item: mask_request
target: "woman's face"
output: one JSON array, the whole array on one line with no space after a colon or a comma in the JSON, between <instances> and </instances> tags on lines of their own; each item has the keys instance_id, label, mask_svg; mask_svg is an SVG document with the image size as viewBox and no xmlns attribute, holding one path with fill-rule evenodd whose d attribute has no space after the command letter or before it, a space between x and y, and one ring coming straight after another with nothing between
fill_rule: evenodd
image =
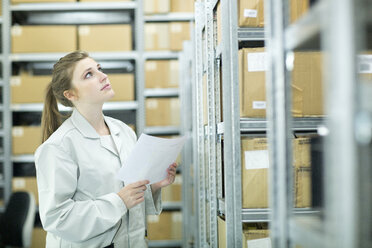
<instances>
[{"instance_id":1,"label":"woman's face","mask_svg":"<svg viewBox=\"0 0 372 248\"><path fill-rule=\"evenodd\" d=\"M73 99L70 99L76 104L102 104L112 98L115 94L108 79L107 75L103 73L100 65L95 61L89 57L82 60L77 63L73 72L72 80L73 92Z\"/></svg>"}]
</instances>

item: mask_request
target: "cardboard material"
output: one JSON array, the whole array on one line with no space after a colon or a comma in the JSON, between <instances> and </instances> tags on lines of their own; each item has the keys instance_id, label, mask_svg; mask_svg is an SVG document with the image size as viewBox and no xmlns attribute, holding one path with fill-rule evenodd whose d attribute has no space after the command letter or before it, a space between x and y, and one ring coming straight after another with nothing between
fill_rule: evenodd
<instances>
[{"instance_id":1,"label":"cardboard material","mask_svg":"<svg viewBox=\"0 0 372 248\"><path fill-rule=\"evenodd\" d=\"M151 98L145 100L146 108L146 126L180 126L180 104L178 98Z\"/></svg>"},{"instance_id":2,"label":"cardboard material","mask_svg":"<svg viewBox=\"0 0 372 248\"><path fill-rule=\"evenodd\" d=\"M170 49L170 43L169 24L167 23L146 23L145 26L145 50L147 51L168 50Z\"/></svg>"},{"instance_id":3,"label":"cardboard material","mask_svg":"<svg viewBox=\"0 0 372 248\"><path fill-rule=\"evenodd\" d=\"M16 25L11 28L11 43L12 47L11 52L14 53L29 53L64 52L69 52L77 50L77 44L76 27L71 25L57 26L58 25L38 26L31 25L27 26L22 26Z\"/></svg>"},{"instance_id":4,"label":"cardboard material","mask_svg":"<svg viewBox=\"0 0 372 248\"><path fill-rule=\"evenodd\" d=\"M172 212L172 224L171 222L172 227L171 236L171 240L182 240L182 212L176 211L174 212Z\"/></svg>"},{"instance_id":5,"label":"cardboard material","mask_svg":"<svg viewBox=\"0 0 372 248\"><path fill-rule=\"evenodd\" d=\"M134 75L132 74L109 74L108 77L113 89L115 93L115 96L109 101L131 101L135 100L134 79Z\"/></svg>"},{"instance_id":6,"label":"cardboard material","mask_svg":"<svg viewBox=\"0 0 372 248\"><path fill-rule=\"evenodd\" d=\"M172 235L172 212L167 212L163 211L160 215L149 215L147 218L147 231L148 239L151 240L170 240Z\"/></svg>"},{"instance_id":7,"label":"cardboard material","mask_svg":"<svg viewBox=\"0 0 372 248\"><path fill-rule=\"evenodd\" d=\"M245 48L238 51L239 68L239 77L240 99L240 113L241 117L260 118L266 118L266 89L265 74L267 69L265 48ZM297 85L292 84L292 112L294 116L302 116L303 108L303 90Z\"/></svg>"},{"instance_id":8,"label":"cardboard material","mask_svg":"<svg viewBox=\"0 0 372 248\"><path fill-rule=\"evenodd\" d=\"M267 138L251 138L243 137L241 141L242 181L242 208L268 208L268 166L262 166L262 164L267 164L268 157L267 148ZM256 165L257 167L248 166L249 163ZM246 156L246 151L248 153Z\"/></svg>"},{"instance_id":9,"label":"cardboard material","mask_svg":"<svg viewBox=\"0 0 372 248\"><path fill-rule=\"evenodd\" d=\"M177 88L179 85L179 64L178 60L147 60L145 63L145 88Z\"/></svg>"},{"instance_id":10,"label":"cardboard material","mask_svg":"<svg viewBox=\"0 0 372 248\"><path fill-rule=\"evenodd\" d=\"M226 223L221 217L217 217L218 233L218 247L221 248L227 248L226 241Z\"/></svg>"},{"instance_id":11,"label":"cardboard material","mask_svg":"<svg viewBox=\"0 0 372 248\"><path fill-rule=\"evenodd\" d=\"M162 188L162 201L165 202L180 202L182 199L182 176L178 174L177 174L175 178L175 179L174 183L166 187Z\"/></svg>"},{"instance_id":12,"label":"cardboard material","mask_svg":"<svg viewBox=\"0 0 372 248\"><path fill-rule=\"evenodd\" d=\"M216 17L217 21L216 19L217 31L217 40L218 44L220 44L222 40L222 24L221 17L222 19L221 12L221 3L219 2L217 3L216 12Z\"/></svg>"},{"instance_id":13,"label":"cardboard material","mask_svg":"<svg viewBox=\"0 0 372 248\"><path fill-rule=\"evenodd\" d=\"M303 101L302 114L304 117L317 116L324 116L323 101L323 82L322 77L323 73L322 66L323 66L322 59L322 54L319 52L296 52L295 54L294 65L292 73L292 84L301 89L303 93Z\"/></svg>"},{"instance_id":14,"label":"cardboard material","mask_svg":"<svg viewBox=\"0 0 372 248\"><path fill-rule=\"evenodd\" d=\"M36 204L38 205L38 193L36 177L13 177L12 180L12 190L13 192L22 191L26 191L31 192L34 196Z\"/></svg>"},{"instance_id":15,"label":"cardboard material","mask_svg":"<svg viewBox=\"0 0 372 248\"><path fill-rule=\"evenodd\" d=\"M259 229L255 230L243 230L243 241L242 239L243 244L243 248L250 248L250 246L248 246L248 241L257 240L259 240L270 237L269 236L269 230L265 229ZM269 248L263 245L261 245L266 243L263 241L259 247L258 245L257 247L264 248Z\"/></svg>"},{"instance_id":16,"label":"cardboard material","mask_svg":"<svg viewBox=\"0 0 372 248\"><path fill-rule=\"evenodd\" d=\"M32 241L31 248L37 248L46 247L46 238L47 232L42 228L38 227L34 227L36 228L33 228L32 237Z\"/></svg>"},{"instance_id":17,"label":"cardboard material","mask_svg":"<svg viewBox=\"0 0 372 248\"><path fill-rule=\"evenodd\" d=\"M181 51L183 48L183 41L186 40L190 40L190 22L173 22L169 24L170 31L170 50L175 51Z\"/></svg>"},{"instance_id":18,"label":"cardboard material","mask_svg":"<svg viewBox=\"0 0 372 248\"><path fill-rule=\"evenodd\" d=\"M295 168L295 199L294 197L295 203L295 207L298 208L302 208L311 207L311 168L307 167L302 167L300 168Z\"/></svg>"},{"instance_id":19,"label":"cardboard material","mask_svg":"<svg viewBox=\"0 0 372 248\"><path fill-rule=\"evenodd\" d=\"M11 99L12 103L19 103L17 104L26 103L40 103L44 102L45 95L45 91L48 85L52 81L52 77L48 75L47 76L41 75L32 75L25 72L21 72L19 76L12 76L10 81L11 87Z\"/></svg>"},{"instance_id":20,"label":"cardboard material","mask_svg":"<svg viewBox=\"0 0 372 248\"><path fill-rule=\"evenodd\" d=\"M147 14L153 14L168 13L170 10L170 0L144 0L144 13Z\"/></svg>"},{"instance_id":21,"label":"cardboard material","mask_svg":"<svg viewBox=\"0 0 372 248\"><path fill-rule=\"evenodd\" d=\"M39 3L56 2L76 2L76 0L11 0L12 5L13 4L24 3Z\"/></svg>"},{"instance_id":22,"label":"cardboard material","mask_svg":"<svg viewBox=\"0 0 372 248\"><path fill-rule=\"evenodd\" d=\"M311 141L309 137L300 137L302 138L297 138L293 139L293 163L294 167L298 168L301 167L311 167L311 145L310 143Z\"/></svg>"},{"instance_id":23,"label":"cardboard material","mask_svg":"<svg viewBox=\"0 0 372 248\"><path fill-rule=\"evenodd\" d=\"M111 24L109 25L83 25L79 26L78 30L79 42L79 49L89 52L119 51L132 51L132 33L131 26L127 24Z\"/></svg>"},{"instance_id":24,"label":"cardboard material","mask_svg":"<svg viewBox=\"0 0 372 248\"><path fill-rule=\"evenodd\" d=\"M291 0L290 3L290 19L291 23L295 22L309 10L309 6L310 2L309 0Z\"/></svg>"},{"instance_id":25,"label":"cardboard material","mask_svg":"<svg viewBox=\"0 0 372 248\"><path fill-rule=\"evenodd\" d=\"M39 145L41 145L42 136L41 127L39 126L14 126L12 129L12 150L14 155L27 154L33 154L36 150Z\"/></svg>"},{"instance_id":26,"label":"cardboard material","mask_svg":"<svg viewBox=\"0 0 372 248\"><path fill-rule=\"evenodd\" d=\"M264 0L238 0L238 25L241 27L263 27L264 25Z\"/></svg>"},{"instance_id":27,"label":"cardboard material","mask_svg":"<svg viewBox=\"0 0 372 248\"><path fill-rule=\"evenodd\" d=\"M184 12L190 13L194 13L194 0L181 0L183 1L177 0L170 0L171 12L181 12L186 13Z\"/></svg>"}]
</instances>

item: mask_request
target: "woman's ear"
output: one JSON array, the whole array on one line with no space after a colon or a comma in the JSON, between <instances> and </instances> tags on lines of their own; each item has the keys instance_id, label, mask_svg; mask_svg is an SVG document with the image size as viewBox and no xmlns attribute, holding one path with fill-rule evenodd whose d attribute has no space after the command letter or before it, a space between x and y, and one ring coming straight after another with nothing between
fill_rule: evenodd
<instances>
[{"instance_id":1,"label":"woman's ear","mask_svg":"<svg viewBox=\"0 0 372 248\"><path fill-rule=\"evenodd\" d=\"M73 101L77 100L77 96L75 92L71 89L70 90L66 90L63 92L64 98L65 96L68 100Z\"/></svg>"}]
</instances>

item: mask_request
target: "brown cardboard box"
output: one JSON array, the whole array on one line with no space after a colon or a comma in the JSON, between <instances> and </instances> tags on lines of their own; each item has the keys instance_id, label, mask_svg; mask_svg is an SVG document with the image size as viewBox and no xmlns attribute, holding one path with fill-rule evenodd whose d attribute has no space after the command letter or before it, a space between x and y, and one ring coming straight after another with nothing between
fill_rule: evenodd
<instances>
[{"instance_id":1,"label":"brown cardboard box","mask_svg":"<svg viewBox=\"0 0 372 248\"><path fill-rule=\"evenodd\" d=\"M162 201L165 202L180 202L182 199L182 176L178 174L177 174L175 178L175 179L174 183L166 187L162 188Z\"/></svg>"},{"instance_id":2,"label":"brown cardboard box","mask_svg":"<svg viewBox=\"0 0 372 248\"><path fill-rule=\"evenodd\" d=\"M216 17L217 21L216 19L217 31L217 40L218 44L220 44L222 40L222 22L221 17L222 19L221 7L221 3L219 2L217 3L216 12Z\"/></svg>"},{"instance_id":3,"label":"brown cardboard box","mask_svg":"<svg viewBox=\"0 0 372 248\"><path fill-rule=\"evenodd\" d=\"M77 49L77 44L76 27L71 25L59 26L55 25L41 26L22 26L16 25L11 28L12 46L11 53L32 53L55 52L69 52L73 51Z\"/></svg>"},{"instance_id":4,"label":"brown cardboard box","mask_svg":"<svg viewBox=\"0 0 372 248\"><path fill-rule=\"evenodd\" d=\"M227 248L226 241L226 223L221 217L217 217L218 233L218 247L221 248Z\"/></svg>"},{"instance_id":5,"label":"brown cardboard box","mask_svg":"<svg viewBox=\"0 0 372 248\"><path fill-rule=\"evenodd\" d=\"M37 3L54 2L76 2L76 0L11 0L12 5L13 4L24 3Z\"/></svg>"},{"instance_id":6,"label":"brown cardboard box","mask_svg":"<svg viewBox=\"0 0 372 248\"><path fill-rule=\"evenodd\" d=\"M31 192L34 196L36 204L38 205L38 193L36 177L13 177L12 180L12 190L13 192L22 191L27 191Z\"/></svg>"},{"instance_id":7,"label":"brown cardboard box","mask_svg":"<svg viewBox=\"0 0 372 248\"><path fill-rule=\"evenodd\" d=\"M294 182L295 186L295 206L296 208L300 208L311 207L311 168L307 167L302 167L300 168L295 168L295 178Z\"/></svg>"},{"instance_id":8,"label":"brown cardboard box","mask_svg":"<svg viewBox=\"0 0 372 248\"><path fill-rule=\"evenodd\" d=\"M250 138L244 137L241 139L242 183L242 204L243 208L268 208L268 173L269 161L267 143L267 138Z\"/></svg>"},{"instance_id":9,"label":"brown cardboard box","mask_svg":"<svg viewBox=\"0 0 372 248\"><path fill-rule=\"evenodd\" d=\"M303 93L303 100L302 115L306 117L311 116L320 116L324 115L323 104L323 100L322 65L322 54L319 52L296 52L295 54L294 65L292 73L292 84L301 89Z\"/></svg>"},{"instance_id":10,"label":"brown cardboard box","mask_svg":"<svg viewBox=\"0 0 372 248\"><path fill-rule=\"evenodd\" d=\"M147 229L148 239L151 240L170 240L172 237L172 212L164 212L164 211L159 215L151 215L147 216Z\"/></svg>"},{"instance_id":11,"label":"brown cardboard box","mask_svg":"<svg viewBox=\"0 0 372 248\"><path fill-rule=\"evenodd\" d=\"M168 13L170 10L170 0L144 0L144 13L147 14L153 14Z\"/></svg>"},{"instance_id":12,"label":"brown cardboard box","mask_svg":"<svg viewBox=\"0 0 372 248\"><path fill-rule=\"evenodd\" d=\"M79 49L90 52L116 51L132 51L132 33L131 26L127 24L112 24L110 25L83 25L79 26L78 30L79 40Z\"/></svg>"},{"instance_id":13,"label":"brown cardboard box","mask_svg":"<svg viewBox=\"0 0 372 248\"><path fill-rule=\"evenodd\" d=\"M12 129L12 145L13 153L14 155L25 154L33 154L36 150L39 145L41 145L42 136L41 127L39 126L14 126Z\"/></svg>"},{"instance_id":14,"label":"brown cardboard box","mask_svg":"<svg viewBox=\"0 0 372 248\"><path fill-rule=\"evenodd\" d=\"M266 85L265 81L266 61L266 55L265 48L245 48L238 51L239 59L239 76L240 98L240 111L241 117L262 118L266 118ZM303 102L303 92L301 88L296 85L292 85L292 100L293 98L292 112L294 116L302 116Z\"/></svg>"},{"instance_id":15,"label":"brown cardboard box","mask_svg":"<svg viewBox=\"0 0 372 248\"><path fill-rule=\"evenodd\" d=\"M173 22L169 24L170 32L170 50L175 51L181 51L183 48L183 41L188 40L190 40L190 23L188 22Z\"/></svg>"},{"instance_id":16,"label":"brown cardboard box","mask_svg":"<svg viewBox=\"0 0 372 248\"><path fill-rule=\"evenodd\" d=\"M171 12L179 12L194 13L194 0L181 0L183 1L177 0L171 0L170 7L171 5Z\"/></svg>"},{"instance_id":17,"label":"brown cardboard box","mask_svg":"<svg viewBox=\"0 0 372 248\"><path fill-rule=\"evenodd\" d=\"M115 93L114 97L109 101L132 101L135 99L134 82L134 75L132 74L109 74L108 77L113 89Z\"/></svg>"},{"instance_id":18,"label":"brown cardboard box","mask_svg":"<svg viewBox=\"0 0 372 248\"><path fill-rule=\"evenodd\" d=\"M168 50L170 49L170 43L169 24L167 23L148 23L146 24L145 25L145 50L147 51Z\"/></svg>"},{"instance_id":19,"label":"brown cardboard box","mask_svg":"<svg viewBox=\"0 0 372 248\"><path fill-rule=\"evenodd\" d=\"M311 141L309 137L300 137L302 138L297 138L293 139L293 164L295 168L304 167L311 167L311 147L310 143Z\"/></svg>"},{"instance_id":20,"label":"brown cardboard box","mask_svg":"<svg viewBox=\"0 0 372 248\"><path fill-rule=\"evenodd\" d=\"M39 227L35 227L33 230L32 237L32 241L31 248L37 248L46 247L46 237L47 233L46 231Z\"/></svg>"},{"instance_id":21,"label":"brown cardboard box","mask_svg":"<svg viewBox=\"0 0 372 248\"><path fill-rule=\"evenodd\" d=\"M309 7L309 0L291 0L290 3L290 17L291 23L295 22L298 19L305 13L308 11Z\"/></svg>"},{"instance_id":22,"label":"brown cardboard box","mask_svg":"<svg viewBox=\"0 0 372 248\"><path fill-rule=\"evenodd\" d=\"M172 227L171 236L171 240L182 240L182 212L176 211L178 212L172 212L172 224L171 222Z\"/></svg>"},{"instance_id":23,"label":"brown cardboard box","mask_svg":"<svg viewBox=\"0 0 372 248\"><path fill-rule=\"evenodd\" d=\"M179 64L178 60L149 60L145 62L145 88L177 88L179 84Z\"/></svg>"},{"instance_id":24,"label":"brown cardboard box","mask_svg":"<svg viewBox=\"0 0 372 248\"><path fill-rule=\"evenodd\" d=\"M267 247L271 247L271 242L269 238L269 230L265 229L259 229L255 230L243 230L243 248L248 248L252 246L257 247L263 247L261 248Z\"/></svg>"},{"instance_id":25,"label":"brown cardboard box","mask_svg":"<svg viewBox=\"0 0 372 248\"><path fill-rule=\"evenodd\" d=\"M39 103L44 102L45 95L45 91L48 85L52 81L52 77L48 75L47 76L41 75L32 75L25 72L21 72L19 76L12 76L10 81L11 87L11 97L12 103Z\"/></svg>"},{"instance_id":26,"label":"brown cardboard box","mask_svg":"<svg viewBox=\"0 0 372 248\"><path fill-rule=\"evenodd\" d=\"M150 99L146 99L146 126L180 126L180 113L179 98L152 98Z\"/></svg>"},{"instance_id":27,"label":"brown cardboard box","mask_svg":"<svg viewBox=\"0 0 372 248\"><path fill-rule=\"evenodd\" d=\"M238 25L241 27L263 27L264 25L264 0L239 0L238 3L238 16L239 14L238 21Z\"/></svg>"}]
</instances>

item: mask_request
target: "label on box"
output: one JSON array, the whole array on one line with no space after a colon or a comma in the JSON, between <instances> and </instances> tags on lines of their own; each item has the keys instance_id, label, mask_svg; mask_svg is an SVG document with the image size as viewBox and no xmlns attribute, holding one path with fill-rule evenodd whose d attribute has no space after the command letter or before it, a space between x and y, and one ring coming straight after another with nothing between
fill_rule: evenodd
<instances>
[{"instance_id":1,"label":"label on box","mask_svg":"<svg viewBox=\"0 0 372 248\"><path fill-rule=\"evenodd\" d=\"M268 150L256 150L254 151L246 151L244 152L245 158L245 166L246 170L255 169L262 169L269 168L269 157Z\"/></svg>"},{"instance_id":2,"label":"label on box","mask_svg":"<svg viewBox=\"0 0 372 248\"><path fill-rule=\"evenodd\" d=\"M256 18L257 16L258 11L254 9L244 9L244 14L243 12L244 17L249 18Z\"/></svg>"},{"instance_id":3,"label":"label on box","mask_svg":"<svg viewBox=\"0 0 372 248\"><path fill-rule=\"evenodd\" d=\"M20 86L21 84L21 78L19 76L15 76L11 78L10 82L11 86Z\"/></svg>"},{"instance_id":4,"label":"label on box","mask_svg":"<svg viewBox=\"0 0 372 248\"><path fill-rule=\"evenodd\" d=\"M157 68L157 63L154 61L150 61L146 62L146 70L149 71L155 71Z\"/></svg>"},{"instance_id":5,"label":"label on box","mask_svg":"<svg viewBox=\"0 0 372 248\"><path fill-rule=\"evenodd\" d=\"M174 33L181 33L182 31L182 25L178 23L172 23L171 26L171 32Z\"/></svg>"},{"instance_id":6,"label":"label on box","mask_svg":"<svg viewBox=\"0 0 372 248\"><path fill-rule=\"evenodd\" d=\"M182 182L182 177L178 175L175 177L174 185L175 184L179 184L179 186Z\"/></svg>"},{"instance_id":7,"label":"label on box","mask_svg":"<svg viewBox=\"0 0 372 248\"><path fill-rule=\"evenodd\" d=\"M172 212L172 222L182 222L182 214L178 212L174 212L173 214Z\"/></svg>"},{"instance_id":8,"label":"label on box","mask_svg":"<svg viewBox=\"0 0 372 248\"><path fill-rule=\"evenodd\" d=\"M265 52L258 52L256 53L248 53L247 56L248 71L250 72L261 71L266 71L268 66L267 63L267 58L266 60L267 53Z\"/></svg>"},{"instance_id":9,"label":"label on box","mask_svg":"<svg viewBox=\"0 0 372 248\"><path fill-rule=\"evenodd\" d=\"M148 109L154 109L158 108L158 102L157 100L149 99L148 101L147 99L146 105Z\"/></svg>"},{"instance_id":10,"label":"label on box","mask_svg":"<svg viewBox=\"0 0 372 248\"><path fill-rule=\"evenodd\" d=\"M148 222L151 223L158 223L160 219L158 215L148 215L147 218Z\"/></svg>"},{"instance_id":11,"label":"label on box","mask_svg":"<svg viewBox=\"0 0 372 248\"><path fill-rule=\"evenodd\" d=\"M12 133L13 137L20 137L24 135L24 129L21 127L15 127L12 129Z\"/></svg>"},{"instance_id":12,"label":"label on box","mask_svg":"<svg viewBox=\"0 0 372 248\"><path fill-rule=\"evenodd\" d=\"M12 27L11 30L11 35L14 36L21 36L22 34L22 27L18 25L16 25Z\"/></svg>"},{"instance_id":13,"label":"label on box","mask_svg":"<svg viewBox=\"0 0 372 248\"><path fill-rule=\"evenodd\" d=\"M362 74L372 74L372 55L359 55L358 58L358 72Z\"/></svg>"},{"instance_id":14,"label":"label on box","mask_svg":"<svg viewBox=\"0 0 372 248\"><path fill-rule=\"evenodd\" d=\"M266 101L253 101L252 104L252 108L255 109L266 109Z\"/></svg>"},{"instance_id":15,"label":"label on box","mask_svg":"<svg viewBox=\"0 0 372 248\"><path fill-rule=\"evenodd\" d=\"M88 26L79 26L79 35L84 36L88 36L90 33L90 27Z\"/></svg>"},{"instance_id":16,"label":"label on box","mask_svg":"<svg viewBox=\"0 0 372 248\"><path fill-rule=\"evenodd\" d=\"M15 179L13 179L13 189L22 189L26 188L26 183L25 179L17 178Z\"/></svg>"},{"instance_id":17,"label":"label on box","mask_svg":"<svg viewBox=\"0 0 372 248\"><path fill-rule=\"evenodd\" d=\"M247 246L250 248L271 248L271 242L270 238L265 238L261 239L249 240L247 242Z\"/></svg>"}]
</instances>

